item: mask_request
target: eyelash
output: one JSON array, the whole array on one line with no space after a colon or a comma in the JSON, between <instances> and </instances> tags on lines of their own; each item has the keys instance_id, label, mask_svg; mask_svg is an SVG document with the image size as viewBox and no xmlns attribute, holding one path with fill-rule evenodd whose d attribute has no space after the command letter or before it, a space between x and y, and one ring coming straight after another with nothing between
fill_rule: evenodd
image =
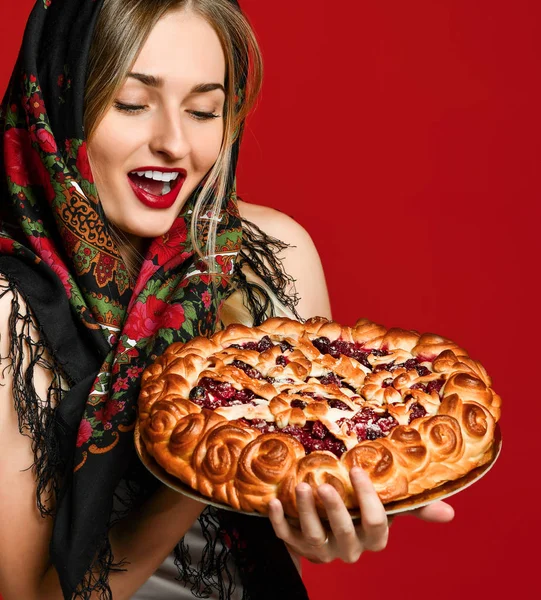
<instances>
[{"instance_id":1,"label":"eyelash","mask_svg":"<svg viewBox=\"0 0 541 600\"><path fill-rule=\"evenodd\" d=\"M133 105L121 103L117 101L114 103L114 107L118 110L130 114L137 114L143 111L146 107L142 105ZM195 120L202 121L210 120L215 119L220 117L220 115L215 113L198 111L188 111L192 116Z\"/></svg>"}]
</instances>

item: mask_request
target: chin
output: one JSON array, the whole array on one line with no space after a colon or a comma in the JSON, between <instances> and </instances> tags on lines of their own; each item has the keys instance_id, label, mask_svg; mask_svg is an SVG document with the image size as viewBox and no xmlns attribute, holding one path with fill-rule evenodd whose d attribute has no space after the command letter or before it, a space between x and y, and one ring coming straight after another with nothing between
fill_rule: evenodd
<instances>
[{"instance_id":1,"label":"chin","mask_svg":"<svg viewBox=\"0 0 541 600\"><path fill-rule=\"evenodd\" d=\"M178 211L173 214L169 213L161 215L157 214L151 218L147 215L143 215L135 222L123 222L119 221L114 224L116 228L131 237L150 239L164 235L169 231L177 215Z\"/></svg>"}]
</instances>

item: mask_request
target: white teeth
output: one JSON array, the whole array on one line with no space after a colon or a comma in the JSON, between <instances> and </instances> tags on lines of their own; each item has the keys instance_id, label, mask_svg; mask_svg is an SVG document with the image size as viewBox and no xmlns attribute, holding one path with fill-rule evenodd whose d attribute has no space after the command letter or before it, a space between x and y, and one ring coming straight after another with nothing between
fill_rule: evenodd
<instances>
[{"instance_id":1,"label":"white teeth","mask_svg":"<svg viewBox=\"0 0 541 600\"><path fill-rule=\"evenodd\" d=\"M143 176L147 178L156 180L157 181L168 182L176 180L180 174L177 172L170 172L152 171L136 171L131 173L135 173L139 176Z\"/></svg>"},{"instance_id":2,"label":"white teeth","mask_svg":"<svg viewBox=\"0 0 541 600\"><path fill-rule=\"evenodd\" d=\"M170 192L171 190L171 186L169 182L165 182L163 188L162 195L164 195Z\"/></svg>"}]
</instances>

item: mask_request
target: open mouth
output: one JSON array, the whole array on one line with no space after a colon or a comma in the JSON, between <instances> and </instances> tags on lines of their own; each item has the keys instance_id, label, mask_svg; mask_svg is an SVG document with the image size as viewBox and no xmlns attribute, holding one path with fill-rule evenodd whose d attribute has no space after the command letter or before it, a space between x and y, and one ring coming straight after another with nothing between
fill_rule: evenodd
<instances>
[{"instance_id":1,"label":"open mouth","mask_svg":"<svg viewBox=\"0 0 541 600\"><path fill-rule=\"evenodd\" d=\"M184 179L181 173L176 172L144 171L130 172L128 176L133 183L138 187L151 194L157 196L162 196L169 193L176 184L180 178Z\"/></svg>"},{"instance_id":2,"label":"open mouth","mask_svg":"<svg viewBox=\"0 0 541 600\"><path fill-rule=\"evenodd\" d=\"M188 173L183 169L172 171L161 171L147 169L128 173L128 179L133 191L138 199L144 204L152 208L168 208L174 204L185 180Z\"/></svg>"}]
</instances>

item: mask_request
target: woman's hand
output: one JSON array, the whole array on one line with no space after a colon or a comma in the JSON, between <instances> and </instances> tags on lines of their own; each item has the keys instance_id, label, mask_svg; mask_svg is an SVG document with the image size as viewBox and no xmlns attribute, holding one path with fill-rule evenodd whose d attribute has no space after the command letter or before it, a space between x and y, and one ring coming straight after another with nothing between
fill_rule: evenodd
<instances>
[{"instance_id":1,"label":"woman's hand","mask_svg":"<svg viewBox=\"0 0 541 600\"><path fill-rule=\"evenodd\" d=\"M317 513L312 488L307 484L299 484L296 489L300 528L291 525L285 517L280 501L272 500L269 507L269 517L273 525L276 535L284 541L290 550L314 562L326 563L339 558L345 562L351 563L356 562L365 550L380 551L386 547L391 519L387 515L369 477L362 469L355 468L350 471L350 478L359 502L361 517L360 522L354 522L337 491L330 485L326 484L319 487L317 492L326 511L330 530L323 524ZM454 510L442 501L404 514L411 514L427 521L436 522L447 522L453 519Z\"/></svg>"}]
</instances>

